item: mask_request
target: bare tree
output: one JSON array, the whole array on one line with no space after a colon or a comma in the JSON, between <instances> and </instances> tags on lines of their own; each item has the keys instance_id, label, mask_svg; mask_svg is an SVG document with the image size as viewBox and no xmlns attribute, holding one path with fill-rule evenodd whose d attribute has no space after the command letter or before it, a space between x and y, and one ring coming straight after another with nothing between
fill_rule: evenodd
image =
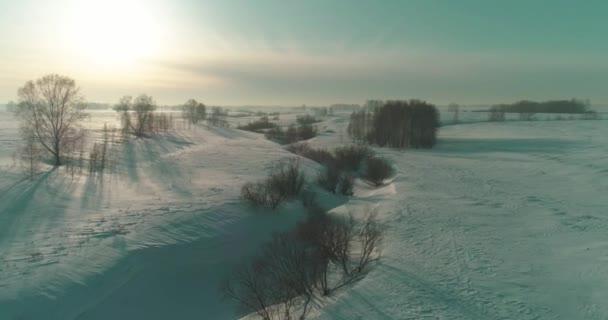
<instances>
[{"instance_id":1,"label":"bare tree","mask_svg":"<svg viewBox=\"0 0 608 320\"><path fill-rule=\"evenodd\" d=\"M316 272L313 261L309 256L307 248L291 233L281 233L274 235L271 241L265 245L261 253L253 259L250 263L246 263L237 268L226 280L221 290L224 297L236 301L245 312L254 312L264 320L277 320L304 319L310 310L310 304L314 295Z\"/></svg>"},{"instance_id":2,"label":"bare tree","mask_svg":"<svg viewBox=\"0 0 608 320\"><path fill-rule=\"evenodd\" d=\"M134 99L130 96L125 96L120 99L118 104L114 108L119 114L119 115L123 129L123 133L131 133L138 137L144 137L153 130L153 113L157 107L153 97L143 94Z\"/></svg>"},{"instance_id":3,"label":"bare tree","mask_svg":"<svg viewBox=\"0 0 608 320\"><path fill-rule=\"evenodd\" d=\"M212 112L208 120L211 125L216 126L224 127L228 127L228 122L226 119L228 113L220 107L212 107Z\"/></svg>"},{"instance_id":4,"label":"bare tree","mask_svg":"<svg viewBox=\"0 0 608 320\"><path fill-rule=\"evenodd\" d=\"M204 120L206 117L206 106L202 103L201 103L194 99L190 99L182 106L182 110L183 118L188 120L192 124L196 124L200 121Z\"/></svg>"},{"instance_id":5,"label":"bare tree","mask_svg":"<svg viewBox=\"0 0 608 320\"><path fill-rule=\"evenodd\" d=\"M453 123L458 123L459 121L459 115L460 107L459 105L454 103L450 103L450 104L448 107L448 112L452 112L453 114Z\"/></svg>"},{"instance_id":6,"label":"bare tree","mask_svg":"<svg viewBox=\"0 0 608 320\"><path fill-rule=\"evenodd\" d=\"M40 144L47 151L53 156L55 165L59 167L62 163L62 156L80 140L84 137L85 131L80 124L88 115L85 111L86 105L85 100L73 79L55 74L51 74L36 80L26 82L24 86L18 90L19 102L15 114L21 119L23 127L32 132L34 137Z\"/></svg>"},{"instance_id":7,"label":"bare tree","mask_svg":"<svg viewBox=\"0 0 608 320\"><path fill-rule=\"evenodd\" d=\"M24 128L22 134L24 140L22 146L18 150L18 157L20 165L24 173L26 173L31 182L35 177L39 170L42 150L41 151L40 145L33 132L28 128Z\"/></svg>"}]
</instances>

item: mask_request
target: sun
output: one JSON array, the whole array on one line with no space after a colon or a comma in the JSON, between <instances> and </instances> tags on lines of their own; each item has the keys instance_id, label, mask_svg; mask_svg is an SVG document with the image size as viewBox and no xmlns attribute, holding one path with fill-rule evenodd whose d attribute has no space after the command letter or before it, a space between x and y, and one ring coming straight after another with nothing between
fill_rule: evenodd
<instances>
[{"instance_id":1,"label":"sun","mask_svg":"<svg viewBox=\"0 0 608 320\"><path fill-rule=\"evenodd\" d=\"M92 1L75 1L70 8L67 30L67 45L71 51L89 62L102 67L122 67L135 64L145 59L160 56L162 49L162 44L165 32L162 19L155 11L150 2L134 0L94 0Z\"/></svg>"}]
</instances>

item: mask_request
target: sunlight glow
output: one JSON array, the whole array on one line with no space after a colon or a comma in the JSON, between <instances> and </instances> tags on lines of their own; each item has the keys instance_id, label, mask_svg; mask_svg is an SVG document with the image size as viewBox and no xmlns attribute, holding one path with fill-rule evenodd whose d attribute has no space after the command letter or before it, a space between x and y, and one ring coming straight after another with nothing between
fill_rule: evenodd
<instances>
[{"instance_id":1,"label":"sunlight glow","mask_svg":"<svg viewBox=\"0 0 608 320\"><path fill-rule=\"evenodd\" d=\"M162 55L162 41L166 31L160 17L156 14L149 2L138 0L93 0L91 1L75 1L71 7L66 20L66 27L67 45L72 52L91 63L103 67L129 67L144 59L156 57Z\"/></svg>"}]
</instances>

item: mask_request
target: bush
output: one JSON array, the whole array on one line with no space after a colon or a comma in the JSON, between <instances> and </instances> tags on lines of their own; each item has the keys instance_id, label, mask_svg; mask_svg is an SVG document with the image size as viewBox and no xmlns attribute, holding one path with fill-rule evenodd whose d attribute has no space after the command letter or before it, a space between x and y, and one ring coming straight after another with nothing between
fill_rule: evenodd
<instances>
[{"instance_id":1,"label":"bush","mask_svg":"<svg viewBox=\"0 0 608 320\"><path fill-rule=\"evenodd\" d=\"M249 182L244 185L241 190L242 198L250 202L255 205L267 208L274 209L278 206L283 199L280 193L279 194L267 180L263 182L259 182L253 183Z\"/></svg>"},{"instance_id":2,"label":"bush","mask_svg":"<svg viewBox=\"0 0 608 320\"><path fill-rule=\"evenodd\" d=\"M285 132L281 129L282 128L277 126L273 128L267 131L266 131L265 135L266 139L279 143L285 143Z\"/></svg>"},{"instance_id":3,"label":"bush","mask_svg":"<svg viewBox=\"0 0 608 320\"><path fill-rule=\"evenodd\" d=\"M322 121L315 118L316 117L306 114L308 115L296 116L296 120L298 124L303 125L309 125L320 122Z\"/></svg>"},{"instance_id":4,"label":"bush","mask_svg":"<svg viewBox=\"0 0 608 320\"><path fill-rule=\"evenodd\" d=\"M354 193L354 183L355 179L353 175L347 174L342 174L340 177L339 186L339 190L340 194L347 196L352 196Z\"/></svg>"},{"instance_id":5,"label":"bush","mask_svg":"<svg viewBox=\"0 0 608 320\"><path fill-rule=\"evenodd\" d=\"M297 225L296 230L297 237L311 248L310 251L314 253L314 261L322 261L323 267L317 267L316 287L320 290L322 295L325 296L340 288L360 280L369 270L370 265L380 258L384 227L378 220L378 211L367 207L363 213L364 219L359 223L354 219L352 211L347 217L329 216L326 212L317 208L309 211L310 213L307 219ZM331 277L330 273L336 274Z\"/></svg>"},{"instance_id":6,"label":"bush","mask_svg":"<svg viewBox=\"0 0 608 320\"><path fill-rule=\"evenodd\" d=\"M350 171L357 171L363 161L373 156L373 151L369 148L365 146L350 145L350 146L339 147L334 150L335 161L336 165L339 170Z\"/></svg>"},{"instance_id":7,"label":"bush","mask_svg":"<svg viewBox=\"0 0 608 320\"><path fill-rule=\"evenodd\" d=\"M305 178L300 168L300 161L296 158L292 158L286 162L282 162L274 168L269 177L268 181L274 190L281 195L282 198L285 199L297 196L300 192L305 182Z\"/></svg>"},{"instance_id":8,"label":"bush","mask_svg":"<svg viewBox=\"0 0 608 320\"><path fill-rule=\"evenodd\" d=\"M259 119L259 120L249 123L246 125L237 127L238 129L243 130L255 132L259 132L260 130L269 129L276 127L275 123L270 122L268 116L264 116Z\"/></svg>"},{"instance_id":9,"label":"bush","mask_svg":"<svg viewBox=\"0 0 608 320\"><path fill-rule=\"evenodd\" d=\"M282 162L272 170L268 178L263 181L252 183L246 183L241 190L241 195L244 200L248 201L257 206L274 209L284 200L297 196L302 189L305 182L304 174L300 171L300 163L298 159L291 159L287 162Z\"/></svg>"},{"instance_id":10,"label":"bush","mask_svg":"<svg viewBox=\"0 0 608 320\"><path fill-rule=\"evenodd\" d=\"M366 179L372 183L376 186L379 186L383 184L384 180L390 177L394 174L394 169L390 163L384 158L372 157L367 160Z\"/></svg>"},{"instance_id":11,"label":"bush","mask_svg":"<svg viewBox=\"0 0 608 320\"><path fill-rule=\"evenodd\" d=\"M304 124L298 127L297 128L297 141L308 140L315 137L317 134L317 128L310 124Z\"/></svg>"},{"instance_id":12,"label":"bush","mask_svg":"<svg viewBox=\"0 0 608 320\"><path fill-rule=\"evenodd\" d=\"M262 252L255 257L250 263L246 263L237 268L225 281L221 289L224 298L235 300L243 310L248 313L254 312L264 320L281 320L304 319L310 310L310 303L313 297L318 270L323 266L296 237L293 233L274 234L271 241L264 246Z\"/></svg>"},{"instance_id":13,"label":"bush","mask_svg":"<svg viewBox=\"0 0 608 320\"><path fill-rule=\"evenodd\" d=\"M250 262L242 264L227 277L220 289L224 298L235 300L246 313L254 312L263 319L305 319L311 308L310 303L315 297L329 295L338 289L361 280L369 270L370 266L380 258L382 237L384 229L378 220L376 210L366 209L363 220L358 224L350 213L348 217L332 217L318 207L309 207L309 213L306 219L298 224L293 231L276 234Z\"/></svg>"},{"instance_id":14,"label":"bush","mask_svg":"<svg viewBox=\"0 0 608 320\"><path fill-rule=\"evenodd\" d=\"M340 171L334 166L327 166L318 174L317 179L317 184L327 191L334 193L336 192L336 189L340 180Z\"/></svg>"},{"instance_id":15,"label":"bush","mask_svg":"<svg viewBox=\"0 0 608 320\"><path fill-rule=\"evenodd\" d=\"M335 159L332 153L327 150L319 148L313 148L308 144L304 142L294 143L287 146L286 150L290 152L298 155L312 160L320 164L327 165L331 165L335 163Z\"/></svg>"}]
</instances>

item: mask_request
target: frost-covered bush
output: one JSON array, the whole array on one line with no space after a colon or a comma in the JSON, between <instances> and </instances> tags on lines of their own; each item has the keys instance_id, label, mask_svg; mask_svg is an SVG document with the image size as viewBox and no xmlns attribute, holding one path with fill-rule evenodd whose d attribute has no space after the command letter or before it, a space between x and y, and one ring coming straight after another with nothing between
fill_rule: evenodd
<instances>
[{"instance_id":1,"label":"frost-covered bush","mask_svg":"<svg viewBox=\"0 0 608 320\"><path fill-rule=\"evenodd\" d=\"M372 157L367 160L366 165L366 171L365 178L376 186L382 185L385 180L390 177L394 174L394 168L386 159L377 157Z\"/></svg>"}]
</instances>

